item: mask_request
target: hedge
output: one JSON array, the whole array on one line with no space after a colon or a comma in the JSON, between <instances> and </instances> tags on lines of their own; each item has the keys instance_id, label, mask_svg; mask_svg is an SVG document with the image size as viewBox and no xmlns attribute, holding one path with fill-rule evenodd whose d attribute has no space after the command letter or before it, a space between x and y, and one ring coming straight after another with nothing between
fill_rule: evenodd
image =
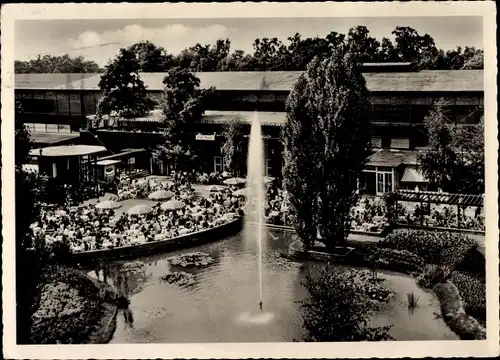
<instances>
[{"instance_id":1,"label":"hedge","mask_svg":"<svg viewBox=\"0 0 500 360\"><path fill-rule=\"evenodd\" d=\"M460 271L454 271L451 275L450 280L457 288L459 291L464 303L464 308L467 314L474 317L484 325L486 320L486 291L485 280L478 276L474 276Z\"/></svg>"},{"instance_id":2,"label":"hedge","mask_svg":"<svg viewBox=\"0 0 500 360\"><path fill-rule=\"evenodd\" d=\"M400 232L390 234L384 239L379 242L379 247L400 250L405 250L417 255L427 264L434 264L448 266L453 269L457 264L462 262L464 258L472 249L476 249L477 245L474 240L461 234L434 231L412 230Z\"/></svg>"}]
</instances>

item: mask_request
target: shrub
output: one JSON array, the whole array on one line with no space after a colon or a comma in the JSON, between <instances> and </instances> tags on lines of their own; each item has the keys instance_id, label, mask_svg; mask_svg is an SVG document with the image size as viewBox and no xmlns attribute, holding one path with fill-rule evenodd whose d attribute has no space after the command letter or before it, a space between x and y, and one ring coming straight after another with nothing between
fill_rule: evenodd
<instances>
[{"instance_id":1,"label":"shrub","mask_svg":"<svg viewBox=\"0 0 500 360\"><path fill-rule=\"evenodd\" d=\"M486 317L486 291L485 280L477 276L475 276L459 271L454 271L451 275L450 280L458 289L463 300L465 310L468 314L484 324Z\"/></svg>"},{"instance_id":2,"label":"shrub","mask_svg":"<svg viewBox=\"0 0 500 360\"><path fill-rule=\"evenodd\" d=\"M461 262L467 253L473 248L477 246L474 240L461 234L457 234L444 232L416 230L410 230L410 231L391 233L383 240L379 242L379 247L400 250L406 250L419 256L425 263L434 264L443 264L453 268L456 264Z\"/></svg>"},{"instance_id":3,"label":"shrub","mask_svg":"<svg viewBox=\"0 0 500 360\"><path fill-rule=\"evenodd\" d=\"M41 294L38 306L33 316L33 325L31 329L31 339L34 344L49 344L60 343L67 344L87 342L102 314L101 300L99 296L99 291L95 284L83 273L77 270L60 266L47 266L42 273L42 280L39 285Z\"/></svg>"},{"instance_id":4,"label":"shrub","mask_svg":"<svg viewBox=\"0 0 500 360\"><path fill-rule=\"evenodd\" d=\"M389 262L399 263L403 263L411 265L417 268L421 268L424 264L423 260L417 255L407 250L402 250L382 248L379 251L379 257L384 259Z\"/></svg>"},{"instance_id":5,"label":"shrub","mask_svg":"<svg viewBox=\"0 0 500 360\"><path fill-rule=\"evenodd\" d=\"M444 266L440 266L432 264L427 264L422 273L418 276L417 280L417 284L422 287L432 289L437 284L445 280L449 276L451 271L448 267Z\"/></svg>"},{"instance_id":6,"label":"shrub","mask_svg":"<svg viewBox=\"0 0 500 360\"><path fill-rule=\"evenodd\" d=\"M352 341L383 340L392 339L388 333L390 327L381 327L371 328L367 326L370 316L373 311L372 305L357 285L358 281L356 272L343 269L327 267L319 270L319 274L315 274L308 270L303 284L308 291L309 295L306 299L300 302L300 307L304 321L304 326L307 331L305 341Z\"/></svg>"}]
</instances>

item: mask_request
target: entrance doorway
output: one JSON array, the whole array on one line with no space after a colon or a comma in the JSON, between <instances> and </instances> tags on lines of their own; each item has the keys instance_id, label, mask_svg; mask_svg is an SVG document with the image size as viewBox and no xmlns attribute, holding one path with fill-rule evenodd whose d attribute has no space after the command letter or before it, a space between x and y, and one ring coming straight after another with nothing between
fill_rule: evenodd
<instances>
[{"instance_id":1,"label":"entrance doorway","mask_svg":"<svg viewBox=\"0 0 500 360\"><path fill-rule=\"evenodd\" d=\"M377 195L380 196L386 193L393 191L393 173L391 172L377 172Z\"/></svg>"}]
</instances>

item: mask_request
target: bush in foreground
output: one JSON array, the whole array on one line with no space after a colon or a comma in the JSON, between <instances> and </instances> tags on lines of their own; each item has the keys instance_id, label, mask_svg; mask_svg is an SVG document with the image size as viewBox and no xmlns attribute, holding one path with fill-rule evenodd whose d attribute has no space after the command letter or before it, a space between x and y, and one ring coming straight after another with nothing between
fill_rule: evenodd
<instances>
[{"instance_id":1,"label":"bush in foreground","mask_svg":"<svg viewBox=\"0 0 500 360\"><path fill-rule=\"evenodd\" d=\"M486 320L486 293L485 280L473 275L458 271L454 271L451 275L450 280L458 289L463 300L466 313L475 318L484 325Z\"/></svg>"},{"instance_id":2,"label":"bush in foreground","mask_svg":"<svg viewBox=\"0 0 500 360\"><path fill-rule=\"evenodd\" d=\"M102 300L99 296L99 291L95 284L84 274L74 269L58 266L47 266L43 272L39 288L41 293L37 309L32 316L31 341L36 344L52 344L59 343L63 344L86 343L97 325L102 315Z\"/></svg>"},{"instance_id":3,"label":"bush in foreground","mask_svg":"<svg viewBox=\"0 0 500 360\"><path fill-rule=\"evenodd\" d=\"M303 284L310 294L306 299L300 302L305 329L309 332L304 338L305 341L317 342L356 341L376 341L392 339L388 332L390 327L368 327L370 317L374 310L373 304L369 300L359 284L357 272L334 267L327 267L319 270L319 273L307 272Z\"/></svg>"},{"instance_id":4,"label":"bush in foreground","mask_svg":"<svg viewBox=\"0 0 500 360\"><path fill-rule=\"evenodd\" d=\"M445 265L454 268L456 264L460 263L471 249L474 249L478 246L474 240L461 234L432 231L410 230L408 231L392 233L379 243L379 247L400 250L406 250L419 256L426 264L432 264Z\"/></svg>"}]
</instances>

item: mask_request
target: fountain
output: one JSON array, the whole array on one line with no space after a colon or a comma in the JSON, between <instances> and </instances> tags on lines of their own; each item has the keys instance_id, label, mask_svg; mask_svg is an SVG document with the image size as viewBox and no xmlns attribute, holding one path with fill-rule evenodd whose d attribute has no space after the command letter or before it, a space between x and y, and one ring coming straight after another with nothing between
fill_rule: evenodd
<instances>
[{"instance_id":1,"label":"fountain","mask_svg":"<svg viewBox=\"0 0 500 360\"><path fill-rule=\"evenodd\" d=\"M263 214L265 201L264 174L264 149L261 131L261 127L257 112L255 112L252 119L247 158L247 173L248 201L255 205L250 207L248 214L251 221L257 223L257 240L258 252L257 257L258 261L259 289L259 304L261 311L263 304L263 290L262 267L263 218ZM252 239L256 233L252 231L247 231L248 236Z\"/></svg>"}]
</instances>

